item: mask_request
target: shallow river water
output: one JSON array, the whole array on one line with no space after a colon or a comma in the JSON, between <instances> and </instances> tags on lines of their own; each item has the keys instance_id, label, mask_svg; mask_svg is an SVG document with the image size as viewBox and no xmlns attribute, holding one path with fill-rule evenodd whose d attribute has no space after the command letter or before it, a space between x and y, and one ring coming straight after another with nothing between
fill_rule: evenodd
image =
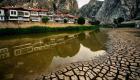
<instances>
[{"instance_id":1,"label":"shallow river water","mask_svg":"<svg viewBox=\"0 0 140 80\"><path fill-rule=\"evenodd\" d=\"M40 75L45 74L56 69L62 65L63 65L74 62L91 60L101 55L105 55L106 53L104 44L106 40L106 36L104 32L100 31L87 31L83 32L63 33L49 35L45 35L39 34L42 36L35 35L31 36L33 35L27 36L25 35L21 37L8 37L0 38L0 80L35 80L36 77Z\"/></svg>"}]
</instances>

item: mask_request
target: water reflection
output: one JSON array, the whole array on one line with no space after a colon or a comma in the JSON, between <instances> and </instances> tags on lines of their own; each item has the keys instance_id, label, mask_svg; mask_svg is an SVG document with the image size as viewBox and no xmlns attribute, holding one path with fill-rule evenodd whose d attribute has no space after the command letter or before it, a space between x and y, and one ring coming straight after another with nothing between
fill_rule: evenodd
<instances>
[{"instance_id":1,"label":"water reflection","mask_svg":"<svg viewBox=\"0 0 140 80\"><path fill-rule=\"evenodd\" d=\"M65 33L57 35L47 36L40 37L34 38L29 38L31 37L25 38L19 38L4 40L0 40L0 79L3 80L31 80L31 79L36 77L36 76L46 72L52 69L55 69L58 65L67 63L81 61L90 60L99 55L104 55L105 53L103 44L102 40L105 41L103 37L104 36L101 32L87 31L85 32L75 33L67 34Z\"/></svg>"}]
</instances>

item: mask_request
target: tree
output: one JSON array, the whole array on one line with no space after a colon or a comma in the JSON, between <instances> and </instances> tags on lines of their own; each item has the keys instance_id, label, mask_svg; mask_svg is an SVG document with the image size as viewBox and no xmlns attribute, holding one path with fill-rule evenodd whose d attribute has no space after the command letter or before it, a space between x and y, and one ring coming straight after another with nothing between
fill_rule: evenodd
<instances>
[{"instance_id":1,"label":"tree","mask_svg":"<svg viewBox=\"0 0 140 80\"><path fill-rule=\"evenodd\" d=\"M47 23L49 20L49 18L47 17L43 17L42 20L43 23Z\"/></svg>"},{"instance_id":2,"label":"tree","mask_svg":"<svg viewBox=\"0 0 140 80\"><path fill-rule=\"evenodd\" d=\"M79 25L80 24L82 25L85 24L85 18L83 17L79 17L77 21Z\"/></svg>"},{"instance_id":3,"label":"tree","mask_svg":"<svg viewBox=\"0 0 140 80\"><path fill-rule=\"evenodd\" d=\"M64 23L67 23L69 21L66 19L64 19Z\"/></svg>"},{"instance_id":4,"label":"tree","mask_svg":"<svg viewBox=\"0 0 140 80\"><path fill-rule=\"evenodd\" d=\"M96 20L92 21L90 21L88 22L92 25L99 25L100 23L100 21Z\"/></svg>"},{"instance_id":5,"label":"tree","mask_svg":"<svg viewBox=\"0 0 140 80\"><path fill-rule=\"evenodd\" d=\"M118 25L122 23L123 21L124 23L124 18L120 17L118 18L113 20L114 24L116 24L117 28L118 26Z\"/></svg>"}]
</instances>

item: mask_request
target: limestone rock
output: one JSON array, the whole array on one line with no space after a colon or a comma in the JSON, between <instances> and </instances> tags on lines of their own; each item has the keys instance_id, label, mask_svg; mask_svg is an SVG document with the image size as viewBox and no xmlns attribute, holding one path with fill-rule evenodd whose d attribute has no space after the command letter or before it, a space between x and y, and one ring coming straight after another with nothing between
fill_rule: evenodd
<instances>
[{"instance_id":1,"label":"limestone rock","mask_svg":"<svg viewBox=\"0 0 140 80\"><path fill-rule=\"evenodd\" d=\"M7 6L22 7L27 8L31 7L32 8L47 8L53 10L54 10L55 7L57 10L58 10L66 12L75 13L78 11L78 5L76 0L0 0L0 7Z\"/></svg>"},{"instance_id":2,"label":"limestone rock","mask_svg":"<svg viewBox=\"0 0 140 80\"><path fill-rule=\"evenodd\" d=\"M101 1L91 0L88 4L84 5L79 11L80 16L89 17L95 16L98 11L102 5L103 1Z\"/></svg>"},{"instance_id":3,"label":"limestone rock","mask_svg":"<svg viewBox=\"0 0 140 80\"><path fill-rule=\"evenodd\" d=\"M102 22L103 23L112 23L114 18L121 17L122 17L126 20L130 20L135 18L139 16L140 16L140 0L105 0L102 6L98 12L96 16L96 18Z\"/></svg>"}]
</instances>

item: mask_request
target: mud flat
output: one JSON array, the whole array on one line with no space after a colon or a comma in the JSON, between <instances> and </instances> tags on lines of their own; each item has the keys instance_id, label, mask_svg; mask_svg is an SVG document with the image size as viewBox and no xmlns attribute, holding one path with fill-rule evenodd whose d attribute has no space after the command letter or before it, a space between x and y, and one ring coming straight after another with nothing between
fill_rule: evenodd
<instances>
[{"instance_id":1,"label":"mud flat","mask_svg":"<svg viewBox=\"0 0 140 80\"><path fill-rule=\"evenodd\" d=\"M137 35L140 34L140 30L136 29L114 29L108 31L108 35L109 39L106 44L108 54L103 56L98 57L95 59L91 61L80 62L68 64L68 65L55 71L48 74L41 74L43 75L39 77L35 80L140 80L140 37L135 35Z\"/></svg>"}]
</instances>

